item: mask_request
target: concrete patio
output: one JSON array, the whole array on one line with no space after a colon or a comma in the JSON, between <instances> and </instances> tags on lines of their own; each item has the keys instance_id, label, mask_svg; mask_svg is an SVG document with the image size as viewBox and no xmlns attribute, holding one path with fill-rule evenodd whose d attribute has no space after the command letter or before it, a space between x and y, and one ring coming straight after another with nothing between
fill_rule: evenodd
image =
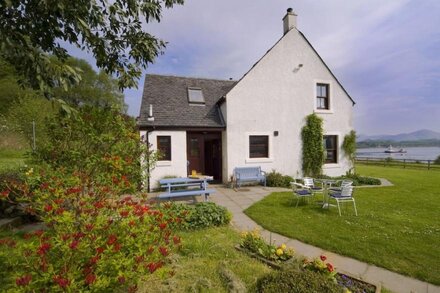
<instances>
[{"instance_id":1,"label":"concrete patio","mask_svg":"<svg viewBox=\"0 0 440 293\"><path fill-rule=\"evenodd\" d=\"M211 201L227 208L233 215L233 226L242 231L258 228L267 241L271 240L277 244L285 243L288 247L292 247L299 254L311 258L317 257L323 254L327 256L329 261L333 263L339 272L349 274L367 282L387 288L394 292L423 293L429 293L440 292L440 287L409 277L366 263L347 257L339 255L299 241L285 237L276 233L270 232L264 229L242 212L254 203L260 200L272 192L283 191L290 191L289 189L254 186L245 186L238 190L215 185L216 193L211 196Z\"/></svg>"}]
</instances>

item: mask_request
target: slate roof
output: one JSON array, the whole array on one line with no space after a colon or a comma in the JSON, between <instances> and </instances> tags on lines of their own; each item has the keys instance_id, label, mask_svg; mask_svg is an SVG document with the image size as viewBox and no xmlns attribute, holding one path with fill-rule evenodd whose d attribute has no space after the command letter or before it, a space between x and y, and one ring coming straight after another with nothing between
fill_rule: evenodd
<instances>
[{"instance_id":1,"label":"slate roof","mask_svg":"<svg viewBox=\"0 0 440 293\"><path fill-rule=\"evenodd\" d=\"M237 83L236 81L172 76L149 74L145 78L144 88L138 124L139 128L158 127L202 128L223 128L226 126L217 102ZM188 101L188 87L201 88L205 99L205 105L191 105ZM148 121L148 117L150 104L153 105L153 110L154 122Z\"/></svg>"}]
</instances>

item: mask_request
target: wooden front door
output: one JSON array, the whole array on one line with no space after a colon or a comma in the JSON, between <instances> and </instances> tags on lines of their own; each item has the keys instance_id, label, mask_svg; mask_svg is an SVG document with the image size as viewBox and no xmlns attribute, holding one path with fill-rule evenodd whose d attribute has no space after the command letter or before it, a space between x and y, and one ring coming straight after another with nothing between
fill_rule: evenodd
<instances>
[{"instance_id":1,"label":"wooden front door","mask_svg":"<svg viewBox=\"0 0 440 293\"><path fill-rule=\"evenodd\" d=\"M204 175L213 176L215 181L220 181L222 176L222 161L221 138L221 132L187 132L187 159L189 164L188 167L188 174L191 175L193 170Z\"/></svg>"},{"instance_id":2,"label":"wooden front door","mask_svg":"<svg viewBox=\"0 0 440 293\"><path fill-rule=\"evenodd\" d=\"M204 153L204 138L203 134L199 133L192 133L188 132L187 135L187 156L189 164L187 169L190 175L194 169L197 173L205 174Z\"/></svg>"}]
</instances>

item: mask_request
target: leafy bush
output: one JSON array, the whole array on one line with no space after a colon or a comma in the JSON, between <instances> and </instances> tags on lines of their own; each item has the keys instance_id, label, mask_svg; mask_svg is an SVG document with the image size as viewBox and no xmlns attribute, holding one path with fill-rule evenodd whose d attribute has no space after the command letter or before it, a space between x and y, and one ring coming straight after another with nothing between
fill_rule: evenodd
<instances>
[{"instance_id":1,"label":"leafy bush","mask_svg":"<svg viewBox=\"0 0 440 293\"><path fill-rule=\"evenodd\" d=\"M294 250L287 248L285 244L283 244L277 247L271 244L267 244L260 234L256 228L255 230L248 232L243 232L241 236L241 241L240 246L246 249L251 252L255 253L263 257L268 260L273 261L285 261L293 257Z\"/></svg>"},{"instance_id":2,"label":"leafy bush","mask_svg":"<svg viewBox=\"0 0 440 293\"><path fill-rule=\"evenodd\" d=\"M141 167L147 164L140 164L143 157L148 156L146 161L150 165L155 163L154 153L149 152L146 145L141 141L137 132L134 119L120 114L117 108L106 109L85 106L78 109L78 113L67 115L61 113L51 121L48 127L48 143L37 150L35 157L38 163L47 164L56 169L62 168L71 173L80 173L90 181L90 187L95 183L102 184L113 184L113 181L123 180L126 184L125 192L134 191L140 186L144 171Z\"/></svg>"},{"instance_id":3,"label":"leafy bush","mask_svg":"<svg viewBox=\"0 0 440 293\"><path fill-rule=\"evenodd\" d=\"M286 175L282 175L282 174L277 172L274 170L271 171L271 172L266 175L266 182L267 186L274 187L284 187L288 188L291 186L290 183L291 182L295 180L290 176Z\"/></svg>"},{"instance_id":4,"label":"leafy bush","mask_svg":"<svg viewBox=\"0 0 440 293\"><path fill-rule=\"evenodd\" d=\"M439 165L440 165L440 155L434 160L434 164Z\"/></svg>"},{"instance_id":5,"label":"leafy bush","mask_svg":"<svg viewBox=\"0 0 440 293\"><path fill-rule=\"evenodd\" d=\"M323 119L314 113L309 115L305 118L306 122L301 132L302 142L302 169L305 176L310 176L314 177L319 176L322 172L322 167L324 163L325 159L325 155L323 143Z\"/></svg>"},{"instance_id":6,"label":"leafy bush","mask_svg":"<svg viewBox=\"0 0 440 293\"><path fill-rule=\"evenodd\" d=\"M325 276L319 273L307 270L305 271L300 271L293 269L289 269L287 270L279 271L269 274L258 279L255 288L255 292L261 292L268 293L272 292L276 293L281 292L291 292L300 293L317 292L338 293L342 292L342 287L341 287Z\"/></svg>"},{"instance_id":7,"label":"leafy bush","mask_svg":"<svg viewBox=\"0 0 440 293\"><path fill-rule=\"evenodd\" d=\"M227 209L212 202L202 202L191 205L168 202L162 205L162 210L164 214L170 213L175 216L179 223L176 227L181 229L190 230L224 225L229 223L232 218L231 213Z\"/></svg>"},{"instance_id":8,"label":"leafy bush","mask_svg":"<svg viewBox=\"0 0 440 293\"><path fill-rule=\"evenodd\" d=\"M375 178L362 176L358 174L348 173L344 176L335 177L331 177L326 175L321 175L317 178L327 179L338 180L342 180L347 179L353 181L353 186L370 185L381 185L381 181L379 179Z\"/></svg>"},{"instance_id":9,"label":"leafy bush","mask_svg":"<svg viewBox=\"0 0 440 293\"><path fill-rule=\"evenodd\" d=\"M94 291L98 292L115 291L135 291L139 279L146 274L154 272L166 264L166 258L180 243L180 238L173 234L172 223L179 221L171 212L165 216L162 212L141 199L137 200L130 197L119 198L120 191L126 187L123 179L110 185L95 184L93 188L86 185L89 181L82 176L69 175L60 171L47 172L45 173L28 172L24 183L17 183L14 188L0 191L0 198L10 201L15 190L20 190L15 195L15 201L27 203L29 212L37 214L47 226L47 230L24 235L24 241L15 242L11 239L0 239L1 250L8 249L8 267L12 268L7 287L14 291L32 292L49 291L64 291L75 292Z\"/></svg>"}]
</instances>

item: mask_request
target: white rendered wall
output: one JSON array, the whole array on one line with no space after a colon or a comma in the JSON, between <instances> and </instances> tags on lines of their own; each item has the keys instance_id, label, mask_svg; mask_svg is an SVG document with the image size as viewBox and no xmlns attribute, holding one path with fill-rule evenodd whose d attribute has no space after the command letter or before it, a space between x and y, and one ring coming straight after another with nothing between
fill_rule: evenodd
<instances>
[{"instance_id":1,"label":"white rendered wall","mask_svg":"<svg viewBox=\"0 0 440 293\"><path fill-rule=\"evenodd\" d=\"M159 187L158 184L158 180L162 179L163 177L168 176L187 177L187 149L186 145L187 140L186 135L186 131L153 131L148 133L149 134L148 138L149 142L154 150L157 150L157 136L171 136L171 161L158 161L150 179L150 182L152 189ZM145 136L147 131L140 131L140 136Z\"/></svg>"},{"instance_id":2,"label":"white rendered wall","mask_svg":"<svg viewBox=\"0 0 440 293\"><path fill-rule=\"evenodd\" d=\"M252 68L226 96L227 109L224 114L227 119L226 135L224 141L227 145L226 170L223 175L224 179L229 178L233 171L234 167L249 166L261 166L263 170L268 171L274 169L278 172L296 177L302 176L301 168L302 160L302 143L300 133L305 121L304 117L314 112L324 119L324 134L338 134L338 144L342 144L344 136L352 130L352 102L342 89L316 54L296 29L292 29L280 41L256 66ZM270 159L249 159L249 134L265 134L269 135ZM330 84L330 110L316 112L316 82L325 82ZM332 176L344 174L351 166L339 148L338 157L338 163L324 166L324 172ZM278 131L279 135L274 137L274 131Z\"/></svg>"}]
</instances>

